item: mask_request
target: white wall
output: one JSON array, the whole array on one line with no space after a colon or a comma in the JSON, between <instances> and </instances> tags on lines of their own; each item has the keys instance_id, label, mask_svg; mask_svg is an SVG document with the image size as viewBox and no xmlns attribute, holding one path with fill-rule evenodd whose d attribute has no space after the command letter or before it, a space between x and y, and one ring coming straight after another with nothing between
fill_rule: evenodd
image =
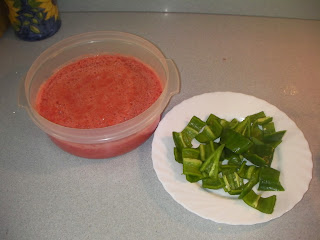
<instances>
[{"instance_id":1,"label":"white wall","mask_svg":"<svg viewBox=\"0 0 320 240\"><path fill-rule=\"evenodd\" d=\"M80 11L137 11L160 12L180 12L203 13L228 14L239 15L264 16L310 19L316 19L320 20L320 0L58 0L58 4L61 12Z\"/></svg>"}]
</instances>

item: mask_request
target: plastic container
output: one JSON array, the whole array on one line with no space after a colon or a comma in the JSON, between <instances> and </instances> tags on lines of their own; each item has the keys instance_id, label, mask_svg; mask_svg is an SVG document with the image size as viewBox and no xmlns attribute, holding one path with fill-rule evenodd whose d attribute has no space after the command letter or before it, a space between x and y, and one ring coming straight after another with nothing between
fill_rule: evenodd
<instances>
[{"instance_id":1,"label":"plastic container","mask_svg":"<svg viewBox=\"0 0 320 240\"><path fill-rule=\"evenodd\" d=\"M75 155L86 158L107 158L123 154L132 150L140 145L149 138L156 128L160 119L161 114L167 105L171 97L179 92L180 82L178 71L173 61L164 57L160 50L148 41L142 38L128 33L107 31L105 32L94 32L77 35L63 40L52 46L42 53L33 63L21 85L19 101L19 105L25 108L33 122L46 133L47 133L54 143L64 150ZM55 70L69 63L74 60L87 55L95 55L104 53L113 54L119 54L136 57L149 66L159 75L163 88L163 92L154 104L141 114L125 122L112 126L103 128L87 129L68 128L54 123L42 117L35 109L36 96L41 85L45 81L53 74Z\"/></svg>"}]
</instances>

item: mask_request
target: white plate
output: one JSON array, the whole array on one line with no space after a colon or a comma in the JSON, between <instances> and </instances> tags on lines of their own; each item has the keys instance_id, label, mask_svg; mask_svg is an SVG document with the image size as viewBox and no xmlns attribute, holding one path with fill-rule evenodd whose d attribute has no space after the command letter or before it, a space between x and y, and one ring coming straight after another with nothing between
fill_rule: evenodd
<instances>
[{"instance_id":1,"label":"white plate","mask_svg":"<svg viewBox=\"0 0 320 240\"><path fill-rule=\"evenodd\" d=\"M285 213L290 210L300 201L307 190L312 177L312 158L309 146L303 134L292 120L284 113L274 106L263 100L250 96L238 93L226 92L215 92L196 96L184 101L175 107L163 118L155 132L152 147L152 153L153 165L158 177L165 189L177 202L190 211L202 217L216 222L237 225L249 225L259 223L266 222L281 216ZM174 159L173 151L174 145L171 132L175 131L180 132L187 124L192 116L196 115L203 120L206 120L210 113L229 120L235 117L241 120L248 115L259 112L264 111L267 116L272 116L275 124L276 130L287 130L282 142L275 152L272 167L280 170L280 181L285 189L285 192L264 192L262 197L273 195L277 195L277 200L273 214L264 214L246 205L243 201L229 195L225 194L223 190L217 191L213 191L202 189L200 183L188 183L182 173L182 164L177 163Z\"/></svg>"}]
</instances>

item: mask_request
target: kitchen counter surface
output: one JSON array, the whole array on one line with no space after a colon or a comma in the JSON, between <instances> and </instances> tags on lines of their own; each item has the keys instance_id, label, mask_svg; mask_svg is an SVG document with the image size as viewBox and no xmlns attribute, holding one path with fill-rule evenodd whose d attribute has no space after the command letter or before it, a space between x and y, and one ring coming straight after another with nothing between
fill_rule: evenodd
<instances>
[{"instance_id":1,"label":"kitchen counter surface","mask_svg":"<svg viewBox=\"0 0 320 240\"><path fill-rule=\"evenodd\" d=\"M37 42L27 42L17 39L10 28L0 39L0 208L0 239L10 240L37 239L195 239L298 239L319 240L320 205L318 199L320 195L320 124L320 21L289 19L201 14L161 13L61 13L62 27L53 37ZM301 201L291 210L279 218L266 223L247 226L233 226L206 220L188 211L175 201L164 189L153 168L151 154L152 136L140 147L124 155L108 159L96 160L83 159L64 152L54 145L50 140L30 119L26 111L17 105L20 81L39 54L53 44L69 36L85 32L102 30L122 31L135 34L147 39L159 47L167 58L174 60L179 70L181 79L181 93L172 98L163 115L185 99L207 92L224 91L239 92L261 98L276 106L294 121L304 134L309 144L313 160L313 176L308 190Z\"/></svg>"}]
</instances>

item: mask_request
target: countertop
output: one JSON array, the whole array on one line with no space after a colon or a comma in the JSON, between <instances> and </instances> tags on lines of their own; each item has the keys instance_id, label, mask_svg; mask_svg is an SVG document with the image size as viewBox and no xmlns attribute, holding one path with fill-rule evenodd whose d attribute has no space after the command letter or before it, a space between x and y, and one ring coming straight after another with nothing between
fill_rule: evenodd
<instances>
[{"instance_id":1,"label":"countertop","mask_svg":"<svg viewBox=\"0 0 320 240\"><path fill-rule=\"evenodd\" d=\"M16 38L11 28L0 39L0 212L0 238L8 240L39 239L224 239L320 239L320 206L319 202L320 186L319 182L320 172L320 124L320 21L291 19L200 14L164 13L102 13L61 13L62 27L53 37L37 42L26 42ZM18 107L17 100L20 81L39 54L53 44L71 35L97 30L114 30L132 33L147 39L160 48L166 57L173 60L179 69L181 80L180 94L174 96L165 110L163 116L177 104L193 96L208 92L223 91L239 92L263 99L274 105L287 114L300 128L309 144L313 160L313 176L308 190L301 201L291 210L280 217L266 223L244 226L234 226L216 223L202 218L182 207L164 189L153 168L151 154L152 136L140 147L124 155L108 159L92 160L76 157L60 150L30 119L26 111Z\"/></svg>"}]
</instances>

